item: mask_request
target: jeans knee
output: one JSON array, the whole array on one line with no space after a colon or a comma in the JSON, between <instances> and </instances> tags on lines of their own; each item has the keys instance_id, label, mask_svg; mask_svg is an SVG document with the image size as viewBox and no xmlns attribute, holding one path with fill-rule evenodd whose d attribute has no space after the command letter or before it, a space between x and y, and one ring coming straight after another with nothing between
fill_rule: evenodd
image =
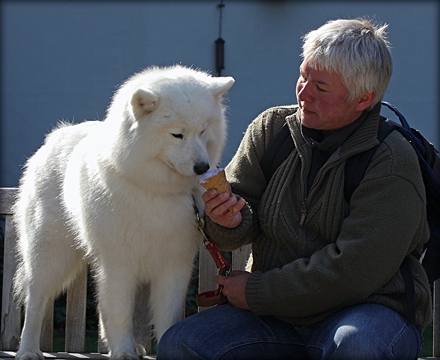
<instances>
[{"instance_id":1,"label":"jeans knee","mask_svg":"<svg viewBox=\"0 0 440 360\"><path fill-rule=\"evenodd\" d=\"M422 334L419 328L408 325L405 318L393 310L381 305L371 304L365 304L352 307L335 314L316 326L307 344L309 357L313 359L361 360L386 359L411 360L416 359L420 352Z\"/></svg>"},{"instance_id":2,"label":"jeans knee","mask_svg":"<svg viewBox=\"0 0 440 360\"><path fill-rule=\"evenodd\" d=\"M365 329L365 331L358 327L349 325L339 327L334 336L334 342L337 348L350 348L355 351L357 347L365 348L366 336L371 338L371 329ZM364 331L367 334L363 334Z\"/></svg>"},{"instance_id":3,"label":"jeans knee","mask_svg":"<svg viewBox=\"0 0 440 360\"><path fill-rule=\"evenodd\" d=\"M385 354L389 352L389 349L380 337L375 336L375 333L368 328L349 325L345 325L338 328L333 338L334 344L331 354L327 354L324 358L333 359L370 360L374 359L389 358Z\"/></svg>"}]
</instances>

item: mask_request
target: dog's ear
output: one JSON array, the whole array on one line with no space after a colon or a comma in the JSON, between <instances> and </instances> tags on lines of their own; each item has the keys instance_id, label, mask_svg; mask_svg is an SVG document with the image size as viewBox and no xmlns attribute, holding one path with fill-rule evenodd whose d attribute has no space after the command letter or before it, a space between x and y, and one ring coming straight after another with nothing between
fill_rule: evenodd
<instances>
[{"instance_id":1,"label":"dog's ear","mask_svg":"<svg viewBox=\"0 0 440 360\"><path fill-rule=\"evenodd\" d=\"M131 104L133 113L136 119L138 119L143 116L151 112L157 107L159 98L157 94L152 91L148 89L139 89L134 92L131 100Z\"/></svg>"},{"instance_id":2,"label":"dog's ear","mask_svg":"<svg viewBox=\"0 0 440 360\"><path fill-rule=\"evenodd\" d=\"M212 78L212 82L210 85L210 87L212 91L214 96L218 96L223 94L225 93L231 88L235 81L234 78L230 77L215 77L217 78Z\"/></svg>"}]
</instances>

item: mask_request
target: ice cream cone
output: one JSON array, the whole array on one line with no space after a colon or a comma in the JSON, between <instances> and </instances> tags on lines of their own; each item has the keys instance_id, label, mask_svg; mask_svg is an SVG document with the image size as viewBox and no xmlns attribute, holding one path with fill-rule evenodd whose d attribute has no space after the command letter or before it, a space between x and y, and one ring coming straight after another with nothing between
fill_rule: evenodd
<instances>
[{"instance_id":1,"label":"ice cream cone","mask_svg":"<svg viewBox=\"0 0 440 360\"><path fill-rule=\"evenodd\" d=\"M219 194L227 192L231 196L226 178L225 172L223 168L217 168L219 169L214 169L206 173L200 178L199 182L206 190L216 189Z\"/></svg>"}]
</instances>

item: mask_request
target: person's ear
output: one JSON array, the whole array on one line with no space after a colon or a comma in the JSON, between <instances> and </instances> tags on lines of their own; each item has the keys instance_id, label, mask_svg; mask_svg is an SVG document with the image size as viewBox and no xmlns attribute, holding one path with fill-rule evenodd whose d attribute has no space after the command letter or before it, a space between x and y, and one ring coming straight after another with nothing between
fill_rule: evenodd
<instances>
[{"instance_id":1,"label":"person's ear","mask_svg":"<svg viewBox=\"0 0 440 360\"><path fill-rule=\"evenodd\" d=\"M365 93L357 100L357 105L356 109L359 111L363 111L371 106L376 97L376 93L375 91L371 91L373 92Z\"/></svg>"}]
</instances>

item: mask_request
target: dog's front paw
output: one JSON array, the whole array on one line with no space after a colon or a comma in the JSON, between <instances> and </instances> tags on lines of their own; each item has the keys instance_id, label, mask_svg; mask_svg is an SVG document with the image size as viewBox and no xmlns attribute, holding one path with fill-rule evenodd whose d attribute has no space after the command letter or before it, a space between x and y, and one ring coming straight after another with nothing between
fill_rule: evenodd
<instances>
[{"instance_id":1,"label":"dog's front paw","mask_svg":"<svg viewBox=\"0 0 440 360\"><path fill-rule=\"evenodd\" d=\"M138 360L141 356L138 355L128 351L120 351L114 354L111 355L110 360Z\"/></svg>"},{"instance_id":2,"label":"dog's front paw","mask_svg":"<svg viewBox=\"0 0 440 360\"><path fill-rule=\"evenodd\" d=\"M142 359L146 354L146 351L144 347L140 344L136 344L136 353L138 357L138 358Z\"/></svg>"},{"instance_id":3,"label":"dog's front paw","mask_svg":"<svg viewBox=\"0 0 440 360\"><path fill-rule=\"evenodd\" d=\"M41 351L40 350L34 351L23 349L22 351L21 349L16 353L15 360L44 360L44 357Z\"/></svg>"}]
</instances>

